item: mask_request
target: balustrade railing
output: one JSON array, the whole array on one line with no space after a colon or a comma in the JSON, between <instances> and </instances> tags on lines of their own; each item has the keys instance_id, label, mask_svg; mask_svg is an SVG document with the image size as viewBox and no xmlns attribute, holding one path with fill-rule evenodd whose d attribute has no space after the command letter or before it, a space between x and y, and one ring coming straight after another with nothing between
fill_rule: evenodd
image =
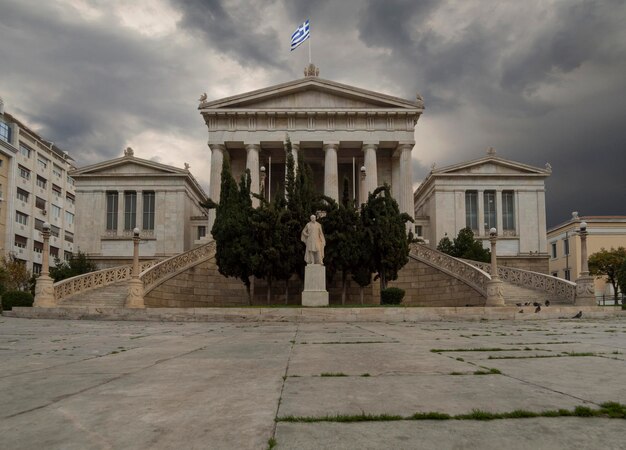
<instances>
[{"instance_id":1,"label":"balustrade railing","mask_svg":"<svg viewBox=\"0 0 626 450\"><path fill-rule=\"evenodd\" d=\"M142 272L140 275L144 288L144 295L148 293L156 287L168 279L185 270L211 258L215 253L215 241L212 240L207 243L188 251L164 260Z\"/></svg>"},{"instance_id":2,"label":"balustrade railing","mask_svg":"<svg viewBox=\"0 0 626 450\"><path fill-rule=\"evenodd\" d=\"M575 301L576 289L576 283L549 275L506 266L498 265L498 276L502 281L523 287L537 290L547 292L558 298L569 301L573 303ZM491 265L487 263L466 260L467 262L489 273L491 272Z\"/></svg>"},{"instance_id":3,"label":"balustrade railing","mask_svg":"<svg viewBox=\"0 0 626 450\"><path fill-rule=\"evenodd\" d=\"M60 281L54 284L54 299L58 301L71 296L119 282L130 280L132 276L132 265L125 265L105 269L80 275ZM158 263L158 261L147 261L140 263L139 271L142 272Z\"/></svg>"},{"instance_id":4,"label":"balustrade railing","mask_svg":"<svg viewBox=\"0 0 626 450\"><path fill-rule=\"evenodd\" d=\"M463 260L451 256L429 247L423 244L412 244L410 250L410 256L422 261L462 281L475 289L482 295L486 296L487 288L487 282L491 280L490 275L479 267L477 267Z\"/></svg>"}]
</instances>

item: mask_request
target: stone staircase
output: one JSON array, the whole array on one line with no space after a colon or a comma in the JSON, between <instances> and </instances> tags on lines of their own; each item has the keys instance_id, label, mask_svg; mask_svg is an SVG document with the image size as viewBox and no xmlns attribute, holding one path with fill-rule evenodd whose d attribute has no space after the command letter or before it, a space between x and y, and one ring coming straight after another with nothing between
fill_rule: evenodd
<instances>
[{"instance_id":1,"label":"stone staircase","mask_svg":"<svg viewBox=\"0 0 626 450\"><path fill-rule=\"evenodd\" d=\"M557 304L564 305L570 304L570 303L553 295L553 294L535 289L519 286L505 281L503 284L503 296L505 300L505 304L508 306L514 306L516 303L537 302L544 306L546 300L550 300L550 304L557 305Z\"/></svg>"},{"instance_id":2,"label":"stone staircase","mask_svg":"<svg viewBox=\"0 0 626 450\"><path fill-rule=\"evenodd\" d=\"M90 290L62 299L59 303L59 307L94 307L117 308L124 308L126 297L128 293L129 284L128 281L121 281L114 284L110 284L99 288Z\"/></svg>"}]
</instances>

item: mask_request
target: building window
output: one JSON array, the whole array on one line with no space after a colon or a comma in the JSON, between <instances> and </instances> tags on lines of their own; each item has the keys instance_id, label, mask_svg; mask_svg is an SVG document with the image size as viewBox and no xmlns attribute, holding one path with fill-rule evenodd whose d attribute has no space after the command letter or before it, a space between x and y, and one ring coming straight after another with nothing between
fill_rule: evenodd
<instances>
[{"instance_id":1,"label":"building window","mask_svg":"<svg viewBox=\"0 0 626 450\"><path fill-rule=\"evenodd\" d=\"M502 191L502 207L503 231L515 231L515 224L514 201L514 195L513 191Z\"/></svg>"},{"instance_id":2,"label":"building window","mask_svg":"<svg viewBox=\"0 0 626 450\"><path fill-rule=\"evenodd\" d=\"M485 229L489 229L493 228L497 226L496 217L497 217L496 204L496 195L495 191L484 191L484 219Z\"/></svg>"},{"instance_id":3,"label":"building window","mask_svg":"<svg viewBox=\"0 0 626 450\"><path fill-rule=\"evenodd\" d=\"M6 142L10 142L11 136L11 128L7 123L0 121L0 140L2 140Z\"/></svg>"},{"instance_id":4,"label":"building window","mask_svg":"<svg viewBox=\"0 0 626 450\"><path fill-rule=\"evenodd\" d=\"M71 213L66 211L65 214L65 218L66 224L71 225L74 223L74 214Z\"/></svg>"},{"instance_id":5,"label":"building window","mask_svg":"<svg viewBox=\"0 0 626 450\"><path fill-rule=\"evenodd\" d=\"M47 180L44 178L38 175L37 174L37 178L36 182L37 186L43 189L46 189L47 184Z\"/></svg>"},{"instance_id":6,"label":"building window","mask_svg":"<svg viewBox=\"0 0 626 450\"><path fill-rule=\"evenodd\" d=\"M21 224L24 225L28 225L28 215L18 211L16 211L16 222Z\"/></svg>"},{"instance_id":7,"label":"building window","mask_svg":"<svg viewBox=\"0 0 626 450\"><path fill-rule=\"evenodd\" d=\"M28 202L29 194L28 192L19 188L17 188L17 199L23 202Z\"/></svg>"},{"instance_id":8,"label":"building window","mask_svg":"<svg viewBox=\"0 0 626 450\"><path fill-rule=\"evenodd\" d=\"M72 252L64 251L64 260L66 261L70 261L73 255L73 253Z\"/></svg>"},{"instance_id":9,"label":"building window","mask_svg":"<svg viewBox=\"0 0 626 450\"><path fill-rule=\"evenodd\" d=\"M34 241L33 251L40 254L43 253L43 244L42 242Z\"/></svg>"},{"instance_id":10,"label":"building window","mask_svg":"<svg viewBox=\"0 0 626 450\"><path fill-rule=\"evenodd\" d=\"M43 231L43 227L44 221L35 218L35 229L39 231Z\"/></svg>"},{"instance_id":11,"label":"building window","mask_svg":"<svg viewBox=\"0 0 626 450\"><path fill-rule=\"evenodd\" d=\"M35 205L36 207L42 210L45 210L46 208L46 201L43 199L37 196L36 195L36 200Z\"/></svg>"},{"instance_id":12,"label":"building window","mask_svg":"<svg viewBox=\"0 0 626 450\"><path fill-rule=\"evenodd\" d=\"M553 258L557 258L557 246L556 242L552 242L554 243L551 243L551 257Z\"/></svg>"},{"instance_id":13,"label":"building window","mask_svg":"<svg viewBox=\"0 0 626 450\"><path fill-rule=\"evenodd\" d=\"M415 225L415 235L419 237L423 236L423 226L421 225Z\"/></svg>"},{"instance_id":14,"label":"building window","mask_svg":"<svg viewBox=\"0 0 626 450\"><path fill-rule=\"evenodd\" d=\"M118 214L118 192L107 192L106 197L106 210L107 230L117 230Z\"/></svg>"},{"instance_id":15,"label":"building window","mask_svg":"<svg viewBox=\"0 0 626 450\"><path fill-rule=\"evenodd\" d=\"M51 224L50 229L51 235L58 238L60 234L60 228L56 226L52 225Z\"/></svg>"},{"instance_id":16,"label":"building window","mask_svg":"<svg viewBox=\"0 0 626 450\"><path fill-rule=\"evenodd\" d=\"M137 196L135 191L124 191L124 230L133 230L136 226L136 206Z\"/></svg>"},{"instance_id":17,"label":"building window","mask_svg":"<svg viewBox=\"0 0 626 450\"><path fill-rule=\"evenodd\" d=\"M30 158L31 152L32 150L28 147L22 144L19 145L20 149L20 152L24 157L29 158Z\"/></svg>"},{"instance_id":18,"label":"building window","mask_svg":"<svg viewBox=\"0 0 626 450\"><path fill-rule=\"evenodd\" d=\"M564 275L565 279L569 281L570 279L571 281L570 269L565 269L564 271Z\"/></svg>"},{"instance_id":19,"label":"building window","mask_svg":"<svg viewBox=\"0 0 626 450\"><path fill-rule=\"evenodd\" d=\"M155 192L143 192L143 230L154 230L155 203Z\"/></svg>"},{"instance_id":20,"label":"building window","mask_svg":"<svg viewBox=\"0 0 626 450\"><path fill-rule=\"evenodd\" d=\"M58 258L59 256L59 248L52 246L50 246L50 255L54 258Z\"/></svg>"},{"instance_id":21,"label":"building window","mask_svg":"<svg viewBox=\"0 0 626 450\"><path fill-rule=\"evenodd\" d=\"M466 222L466 226L476 232L478 231L478 207L477 203L478 195L477 191L466 191L465 196L465 206Z\"/></svg>"},{"instance_id":22,"label":"building window","mask_svg":"<svg viewBox=\"0 0 626 450\"><path fill-rule=\"evenodd\" d=\"M38 157L37 159L38 165L40 169L46 169L48 164L48 161L45 159L41 157Z\"/></svg>"},{"instance_id":23,"label":"building window","mask_svg":"<svg viewBox=\"0 0 626 450\"><path fill-rule=\"evenodd\" d=\"M26 180L30 180L30 170L20 165L18 165L20 176Z\"/></svg>"},{"instance_id":24,"label":"building window","mask_svg":"<svg viewBox=\"0 0 626 450\"><path fill-rule=\"evenodd\" d=\"M62 176L62 169L55 164L53 164L53 166L52 171L55 176L61 178Z\"/></svg>"},{"instance_id":25,"label":"building window","mask_svg":"<svg viewBox=\"0 0 626 450\"><path fill-rule=\"evenodd\" d=\"M71 243L75 242L74 241L74 237L73 233L66 231L65 230L64 237L65 241Z\"/></svg>"},{"instance_id":26,"label":"building window","mask_svg":"<svg viewBox=\"0 0 626 450\"><path fill-rule=\"evenodd\" d=\"M52 204L51 205L51 213L52 217L56 219L60 218L61 208L56 205Z\"/></svg>"},{"instance_id":27,"label":"building window","mask_svg":"<svg viewBox=\"0 0 626 450\"><path fill-rule=\"evenodd\" d=\"M198 226L197 231L197 238L198 240L206 236L206 226Z\"/></svg>"},{"instance_id":28,"label":"building window","mask_svg":"<svg viewBox=\"0 0 626 450\"><path fill-rule=\"evenodd\" d=\"M27 243L28 239L25 237L19 235L15 235L15 239L14 244L15 242L15 247L22 249L24 249L27 247Z\"/></svg>"},{"instance_id":29,"label":"building window","mask_svg":"<svg viewBox=\"0 0 626 450\"><path fill-rule=\"evenodd\" d=\"M42 269L42 265L37 263L33 263L33 270L32 268L33 274L37 275L41 274Z\"/></svg>"},{"instance_id":30,"label":"building window","mask_svg":"<svg viewBox=\"0 0 626 450\"><path fill-rule=\"evenodd\" d=\"M67 176L66 179L68 184L72 186L74 186L74 179L69 176Z\"/></svg>"},{"instance_id":31,"label":"building window","mask_svg":"<svg viewBox=\"0 0 626 450\"><path fill-rule=\"evenodd\" d=\"M66 193L66 199L69 204L74 205L75 203L75 196L69 193Z\"/></svg>"},{"instance_id":32,"label":"building window","mask_svg":"<svg viewBox=\"0 0 626 450\"><path fill-rule=\"evenodd\" d=\"M569 239L564 239L563 241L564 251L564 255L568 255L570 254L569 243Z\"/></svg>"},{"instance_id":33,"label":"building window","mask_svg":"<svg viewBox=\"0 0 626 450\"><path fill-rule=\"evenodd\" d=\"M52 191L55 196L60 197L62 196L62 188L58 186L53 183L52 186Z\"/></svg>"}]
</instances>

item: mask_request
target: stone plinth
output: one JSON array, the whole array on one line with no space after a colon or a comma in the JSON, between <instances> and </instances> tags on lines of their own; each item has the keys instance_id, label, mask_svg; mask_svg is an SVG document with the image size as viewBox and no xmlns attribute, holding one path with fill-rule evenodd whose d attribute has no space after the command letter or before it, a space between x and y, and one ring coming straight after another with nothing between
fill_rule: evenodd
<instances>
[{"instance_id":1,"label":"stone plinth","mask_svg":"<svg viewBox=\"0 0 626 450\"><path fill-rule=\"evenodd\" d=\"M302 294L302 306L329 306L329 296L326 289L325 270L325 266L318 264L308 264L305 268L304 290Z\"/></svg>"},{"instance_id":2,"label":"stone plinth","mask_svg":"<svg viewBox=\"0 0 626 450\"><path fill-rule=\"evenodd\" d=\"M595 306L597 305L595 297L594 278L587 275L579 277L576 281L576 290L575 305L586 306Z\"/></svg>"}]
</instances>

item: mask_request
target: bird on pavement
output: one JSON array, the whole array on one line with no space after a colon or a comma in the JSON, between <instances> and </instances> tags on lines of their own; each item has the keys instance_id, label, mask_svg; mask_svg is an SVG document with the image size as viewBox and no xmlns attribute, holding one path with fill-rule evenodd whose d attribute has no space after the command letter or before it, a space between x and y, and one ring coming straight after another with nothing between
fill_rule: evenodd
<instances>
[{"instance_id":1,"label":"bird on pavement","mask_svg":"<svg viewBox=\"0 0 626 450\"><path fill-rule=\"evenodd\" d=\"M521 307L522 305L522 303L516 303L516 306Z\"/></svg>"},{"instance_id":2,"label":"bird on pavement","mask_svg":"<svg viewBox=\"0 0 626 450\"><path fill-rule=\"evenodd\" d=\"M535 313L537 313L541 311L541 306L539 305L538 304L535 310Z\"/></svg>"},{"instance_id":3,"label":"bird on pavement","mask_svg":"<svg viewBox=\"0 0 626 450\"><path fill-rule=\"evenodd\" d=\"M583 311L579 311L574 317L573 315L573 318L578 319L582 318L583 313L581 312Z\"/></svg>"},{"instance_id":4,"label":"bird on pavement","mask_svg":"<svg viewBox=\"0 0 626 450\"><path fill-rule=\"evenodd\" d=\"M540 303L536 302L532 302L534 303L532 305L536 307L540 306Z\"/></svg>"},{"instance_id":5,"label":"bird on pavement","mask_svg":"<svg viewBox=\"0 0 626 450\"><path fill-rule=\"evenodd\" d=\"M550 301L548 300L545 301L545 306L550 306Z\"/></svg>"},{"instance_id":6,"label":"bird on pavement","mask_svg":"<svg viewBox=\"0 0 626 450\"><path fill-rule=\"evenodd\" d=\"M521 311L520 309L518 313L524 313L524 311L522 308Z\"/></svg>"}]
</instances>

